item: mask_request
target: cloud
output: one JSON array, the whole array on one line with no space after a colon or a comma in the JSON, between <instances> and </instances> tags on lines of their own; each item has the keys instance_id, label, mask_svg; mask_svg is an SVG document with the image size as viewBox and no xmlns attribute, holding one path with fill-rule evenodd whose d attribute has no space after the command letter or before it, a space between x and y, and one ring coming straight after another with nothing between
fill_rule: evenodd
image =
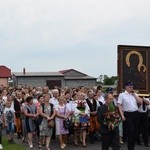
<instances>
[{"instance_id":1,"label":"cloud","mask_svg":"<svg viewBox=\"0 0 150 150\"><path fill-rule=\"evenodd\" d=\"M49 68L53 71L55 71L67 68L75 68L95 76L99 76L100 74L117 75L117 45L120 44L149 45L150 34L149 27L150 23L148 18L150 17L149 10L150 1L132 0L100 0L77 0L73 1L69 0L43 0L45 1L37 0L6 0L4 1L0 0L0 43L1 47L0 51L2 56L1 63L10 66L12 70L18 71L24 67L28 70L40 71L44 70L45 72Z\"/></svg>"}]
</instances>

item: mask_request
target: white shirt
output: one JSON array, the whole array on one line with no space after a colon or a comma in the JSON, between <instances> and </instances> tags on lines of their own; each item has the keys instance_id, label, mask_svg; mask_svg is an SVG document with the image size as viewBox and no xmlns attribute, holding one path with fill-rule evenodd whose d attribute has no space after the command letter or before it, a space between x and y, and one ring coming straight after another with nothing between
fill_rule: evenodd
<instances>
[{"instance_id":1,"label":"white shirt","mask_svg":"<svg viewBox=\"0 0 150 150\"><path fill-rule=\"evenodd\" d=\"M6 104L7 101L7 96L3 96L2 98Z\"/></svg>"},{"instance_id":2,"label":"white shirt","mask_svg":"<svg viewBox=\"0 0 150 150\"><path fill-rule=\"evenodd\" d=\"M58 105L59 104L58 99L57 99L54 97L53 97L49 100L49 104L50 103L54 105L54 107L55 109Z\"/></svg>"},{"instance_id":3,"label":"white shirt","mask_svg":"<svg viewBox=\"0 0 150 150\"><path fill-rule=\"evenodd\" d=\"M126 91L124 92L119 94L118 100L117 103L122 105L122 109L125 113L125 110L127 112L131 112L138 111L138 107L137 102L135 98L131 92L131 94Z\"/></svg>"},{"instance_id":4,"label":"white shirt","mask_svg":"<svg viewBox=\"0 0 150 150\"><path fill-rule=\"evenodd\" d=\"M75 110L76 105L74 101L68 101L70 102L65 105L68 107L68 108L70 112Z\"/></svg>"},{"instance_id":5,"label":"white shirt","mask_svg":"<svg viewBox=\"0 0 150 150\"><path fill-rule=\"evenodd\" d=\"M37 98L34 98L33 101L34 104L37 104L38 102Z\"/></svg>"},{"instance_id":6,"label":"white shirt","mask_svg":"<svg viewBox=\"0 0 150 150\"><path fill-rule=\"evenodd\" d=\"M99 96L101 97L98 97L98 101L103 103L104 104L105 104L105 100L103 96Z\"/></svg>"},{"instance_id":7,"label":"white shirt","mask_svg":"<svg viewBox=\"0 0 150 150\"><path fill-rule=\"evenodd\" d=\"M10 107L11 108L5 107L4 112L2 113L4 113L6 118L6 122L9 123L11 122L14 123L14 116L15 110Z\"/></svg>"},{"instance_id":8,"label":"white shirt","mask_svg":"<svg viewBox=\"0 0 150 150\"><path fill-rule=\"evenodd\" d=\"M117 106L117 102L118 100L119 99L115 98L113 100L115 106Z\"/></svg>"},{"instance_id":9,"label":"white shirt","mask_svg":"<svg viewBox=\"0 0 150 150\"><path fill-rule=\"evenodd\" d=\"M142 113L147 112L148 108L149 105L145 105L145 110L143 110L143 104L139 106L138 111ZM143 99L149 102L149 98L145 98Z\"/></svg>"}]
</instances>

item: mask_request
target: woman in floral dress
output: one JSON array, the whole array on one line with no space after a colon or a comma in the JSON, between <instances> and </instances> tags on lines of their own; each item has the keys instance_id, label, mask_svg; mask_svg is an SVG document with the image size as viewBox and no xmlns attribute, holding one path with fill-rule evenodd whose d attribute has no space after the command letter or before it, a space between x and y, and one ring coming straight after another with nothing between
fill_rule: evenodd
<instances>
[{"instance_id":1,"label":"woman in floral dress","mask_svg":"<svg viewBox=\"0 0 150 150\"><path fill-rule=\"evenodd\" d=\"M49 147L52 134L52 132L53 128L49 127L48 121L49 123L49 121L53 121L53 120L55 116L55 110L52 103L51 105L49 102L49 96L50 95L46 94L42 96L44 97L44 103L42 104L41 105L38 111L39 111L40 116L42 117L42 121L40 125L40 137L41 141L40 141L42 144L43 137L46 141L46 150L50 150L50 147ZM42 145L41 147L41 143L39 146L39 149L41 149Z\"/></svg>"}]
</instances>

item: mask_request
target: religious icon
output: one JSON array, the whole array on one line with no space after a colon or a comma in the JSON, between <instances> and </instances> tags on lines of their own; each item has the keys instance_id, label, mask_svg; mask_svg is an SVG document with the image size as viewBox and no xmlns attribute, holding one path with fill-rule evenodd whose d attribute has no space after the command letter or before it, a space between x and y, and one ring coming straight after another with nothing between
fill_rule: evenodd
<instances>
[{"instance_id":1,"label":"religious icon","mask_svg":"<svg viewBox=\"0 0 150 150\"><path fill-rule=\"evenodd\" d=\"M137 67L138 67L138 71L141 72L141 67L143 67L142 73L143 72L147 71L146 70L146 67L143 63L143 58L141 54L139 52L135 51L132 51L128 53L126 57L126 63L128 66L129 68L130 66L130 56L133 54L137 55L139 59L139 63Z\"/></svg>"},{"instance_id":2,"label":"religious icon","mask_svg":"<svg viewBox=\"0 0 150 150\"><path fill-rule=\"evenodd\" d=\"M148 77L149 70L149 66L148 64L150 63L148 59L150 58L149 56L150 54L150 47L134 46L119 45L118 48L118 79L119 77L118 86L118 92L120 92L123 90L124 90L125 83L131 81L133 82L134 88L135 90L140 92L141 93L148 93L149 87L150 89Z\"/></svg>"},{"instance_id":3,"label":"religious icon","mask_svg":"<svg viewBox=\"0 0 150 150\"><path fill-rule=\"evenodd\" d=\"M126 82L131 81L133 82L134 88L134 89L139 90L145 90L146 88L146 68L145 63L147 62L143 61L143 57L141 53L138 51L132 50L128 52L125 58L126 68L127 72L124 74L126 74L125 77Z\"/></svg>"}]
</instances>

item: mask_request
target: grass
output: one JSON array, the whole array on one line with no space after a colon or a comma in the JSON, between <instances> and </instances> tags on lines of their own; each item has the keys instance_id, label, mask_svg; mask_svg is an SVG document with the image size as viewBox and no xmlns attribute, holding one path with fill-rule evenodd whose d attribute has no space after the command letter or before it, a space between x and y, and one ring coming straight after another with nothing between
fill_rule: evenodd
<instances>
[{"instance_id":1,"label":"grass","mask_svg":"<svg viewBox=\"0 0 150 150\"><path fill-rule=\"evenodd\" d=\"M26 150L26 148L22 145L17 143L15 144L9 144L7 139L4 135L3 137L2 144L3 145L3 149L6 150Z\"/></svg>"}]
</instances>

